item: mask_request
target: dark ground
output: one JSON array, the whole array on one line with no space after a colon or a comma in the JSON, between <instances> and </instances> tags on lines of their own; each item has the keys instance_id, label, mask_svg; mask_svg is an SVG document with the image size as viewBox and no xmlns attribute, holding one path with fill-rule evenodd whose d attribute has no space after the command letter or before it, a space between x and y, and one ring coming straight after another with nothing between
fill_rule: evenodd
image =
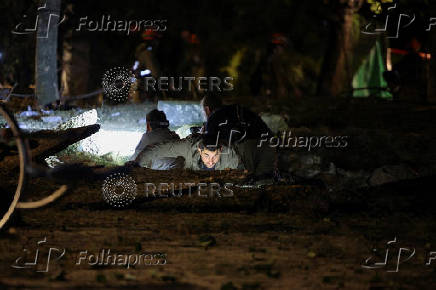
<instances>
[{"instance_id":1,"label":"dark ground","mask_svg":"<svg viewBox=\"0 0 436 290\"><path fill-rule=\"evenodd\" d=\"M128 209L116 210L105 204L101 197L102 181L90 182L82 181L70 187L70 192L55 204L37 210L17 210L13 220L0 236L0 288L119 288L126 286L135 289L319 289L329 288L356 289L436 289L436 261L426 266L431 251L436 252L436 239L434 175L363 189L344 189L337 192L329 192L321 185L278 185L255 189L235 189L233 198L209 199L192 198L153 200L141 199ZM380 128L402 139L414 132L426 133L428 138L433 139L435 110L430 107L408 109L387 107L377 110L361 108L351 113L335 118L328 114L320 121L349 119L353 126L361 128L361 124ZM75 265L82 250L97 254L103 249L122 254L136 254L148 252L166 253L167 265L151 266L141 265L128 269L124 266L103 266ZM131 172L138 184L138 192L142 191L145 182L233 181L238 180L239 172L214 173L211 179L206 172L199 176L191 172L175 171L164 173L137 170ZM23 249L30 250L29 261L37 248L36 244L46 236L48 245L42 247L38 268L18 269L10 267L18 257L23 256ZM49 194L56 186L48 180L33 180L22 199ZM396 239L397 243L391 244L387 266L376 269L366 269L362 267L366 259L373 256L375 262L383 261L387 242ZM66 254L58 261L51 260L49 272L35 272L44 268L49 246L66 250ZM405 262L409 252L403 250L398 272L388 272L396 269L399 248L416 249L414 256ZM294 121L303 121L293 114Z\"/></svg>"}]
</instances>

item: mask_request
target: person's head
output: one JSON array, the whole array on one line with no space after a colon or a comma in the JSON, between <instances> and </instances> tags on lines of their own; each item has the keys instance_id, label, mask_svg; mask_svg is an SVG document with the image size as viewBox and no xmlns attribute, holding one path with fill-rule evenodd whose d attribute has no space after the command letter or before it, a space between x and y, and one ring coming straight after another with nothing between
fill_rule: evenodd
<instances>
[{"instance_id":1,"label":"person's head","mask_svg":"<svg viewBox=\"0 0 436 290\"><path fill-rule=\"evenodd\" d=\"M146 115L147 131L150 132L154 129L161 128L167 128L169 127L169 123L164 112L156 109L155 109L151 111Z\"/></svg>"},{"instance_id":2,"label":"person's head","mask_svg":"<svg viewBox=\"0 0 436 290\"><path fill-rule=\"evenodd\" d=\"M204 141L200 141L198 145L198 150L202 161L204 165L208 168L213 168L220 159L222 150L222 147L219 145L205 145L208 144Z\"/></svg>"},{"instance_id":3,"label":"person's head","mask_svg":"<svg viewBox=\"0 0 436 290\"><path fill-rule=\"evenodd\" d=\"M220 108L222 106L222 102L221 101L218 97L211 95L206 95L208 96L204 96L200 103L200 104L202 107L207 118L216 110Z\"/></svg>"}]
</instances>

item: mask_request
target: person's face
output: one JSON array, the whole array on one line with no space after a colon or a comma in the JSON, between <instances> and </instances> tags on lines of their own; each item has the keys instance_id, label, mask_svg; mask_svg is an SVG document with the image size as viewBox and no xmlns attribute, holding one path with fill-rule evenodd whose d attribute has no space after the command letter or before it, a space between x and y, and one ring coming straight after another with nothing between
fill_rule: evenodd
<instances>
[{"instance_id":1,"label":"person's face","mask_svg":"<svg viewBox=\"0 0 436 290\"><path fill-rule=\"evenodd\" d=\"M201 159L207 168L213 168L218 161L220 160L221 150L219 149L215 151L211 151L207 149L198 149L201 157Z\"/></svg>"}]
</instances>

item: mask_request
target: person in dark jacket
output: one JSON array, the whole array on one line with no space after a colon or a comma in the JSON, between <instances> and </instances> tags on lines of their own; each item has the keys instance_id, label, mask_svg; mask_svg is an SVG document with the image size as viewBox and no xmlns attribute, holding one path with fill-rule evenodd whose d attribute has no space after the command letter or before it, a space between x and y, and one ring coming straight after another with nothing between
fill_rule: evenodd
<instances>
[{"instance_id":1,"label":"person in dark jacket","mask_svg":"<svg viewBox=\"0 0 436 290\"><path fill-rule=\"evenodd\" d=\"M262 119L255 113L239 105L222 105L221 100L213 96L206 96L201 100L201 105L207 118L204 128L203 134L205 139L208 139L207 143L211 143L215 139L217 143L225 141L229 147L233 147L242 160L245 169L256 176L259 179L268 179L273 177L276 163L276 156L274 148L269 147L267 144L260 146L259 139L266 134L272 135L271 131Z\"/></svg>"}]
</instances>

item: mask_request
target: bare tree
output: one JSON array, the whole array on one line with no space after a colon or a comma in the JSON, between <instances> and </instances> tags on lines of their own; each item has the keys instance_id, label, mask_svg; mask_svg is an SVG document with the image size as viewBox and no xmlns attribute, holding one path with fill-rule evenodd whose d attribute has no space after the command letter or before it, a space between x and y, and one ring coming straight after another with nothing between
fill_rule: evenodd
<instances>
[{"instance_id":1,"label":"bare tree","mask_svg":"<svg viewBox=\"0 0 436 290\"><path fill-rule=\"evenodd\" d=\"M330 5L332 5L334 13L332 17L329 43L325 54L317 91L318 95L327 96L336 96L345 89L351 87L352 76L350 71L352 62L351 58L353 46L353 17L363 4L363 0L330 0Z\"/></svg>"},{"instance_id":2,"label":"bare tree","mask_svg":"<svg viewBox=\"0 0 436 290\"><path fill-rule=\"evenodd\" d=\"M39 105L45 105L59 99L57 68L57 54L58 24L62 21L62 17L60 14L61 0L44 0L38 9L36 45L35 72L36 95Z\"/></svg>"}]
</instances>

